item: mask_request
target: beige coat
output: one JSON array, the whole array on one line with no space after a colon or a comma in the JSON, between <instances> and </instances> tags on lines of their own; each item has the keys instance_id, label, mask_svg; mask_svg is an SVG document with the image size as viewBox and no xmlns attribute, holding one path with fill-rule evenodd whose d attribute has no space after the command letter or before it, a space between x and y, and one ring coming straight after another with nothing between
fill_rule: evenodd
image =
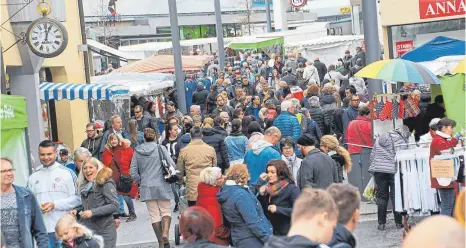
<instances>
[{"instance_id":1,"label":"beige coat","mask_svg":"<svg viewBox=\"0 0 466 248\"><path fill-rule=\"evenodd\" d=\"M186 147L181 150L178 159L177 168L180 172L182 180L185 176L186 190L186 197L188 201L196 201L198 194L197 190L200 179L200 172L205 168L215 166L217 165L216 153L213 147L209 146L200 139L195 139L190 142Z\"/></svg>"}]
</instances>

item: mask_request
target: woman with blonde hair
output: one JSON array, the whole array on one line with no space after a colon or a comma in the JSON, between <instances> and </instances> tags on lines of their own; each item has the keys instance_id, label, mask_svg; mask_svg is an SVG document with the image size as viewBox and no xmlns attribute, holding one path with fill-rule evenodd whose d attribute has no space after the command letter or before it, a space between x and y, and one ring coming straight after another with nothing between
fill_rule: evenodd
<instances>
[{"instance_id":1,"label":"woman with blonde hair","mask_svg":"<svg viewBox=\"0 0 466 248\"><path fill-rule=\"evenodd\" d=\"M337 164L338 178L338 182L341 183L345 179L344 177L343 170L346 174L351 171L352 163L350 155L348 151L344 148L340 146L338 141L336 137L331 135L326 135L321 138L320 149L324 152L328 154Z\"/></svg>"},{"instance_id":2,"label":"woman with blonde hair","mask_svg":"<svg viewBox=\"0 0 466 248\"><path fill-rule=\"evenodd\" d=\"M201 181L198 185L198 195L196 203L197 206L205 208L209 214L213 217L214 223L214 234L208 239L217 244L227 246L229 245L230 230L224 225L223 220L223 214L220 205L215 197L223 185L224 181L224 176L223 176L220 168L216 167L207 167L200 172L200 177Z\"/></svg>"},{"instance_id":3,"label":"woman with blonde hair","mask_svg":"<svg viewBox=\"0 0 466 248\"><path fill-rule=\"evenodd\" d=\"M253 193L247 186L250 178L246 164L237 164L231 166L228 171L225 184L217 195L217 199L220 204L225 217L230 222L233 246L239 248L262 247L272 234L272 226L265 216L262 207Z\"/></svg>"},{"instance_id":4,"label":"woman with blonde hair","mask_svg":"<svg viewBox=\"0 0 466 248\"><path fill-rule=\"evenodd\" d=\"M79 213L81 223L88 227L95 233L102 236L105 242L105 248L112 248L116 247L117 233L113 214L118 211L119 205L114 181L112 179L112 171L110 168L106 168L100 161L95 158L91 158L84 163L78 177L78 189L82 204L81 209L70 211L70 214L77 216Z\"/></svg>"},{"instance_id":5,"label":"woman with blonde hair","mask_svg":"<svg viewBox=\"0 0 466 248\"><path fill-rule=\"evenodd\" d=\"M57 239L62 240L61 247L68 248L97 248L110 247L112 246L107 246L102 237L98 235L94 235L92 231L85 226L78 223L75 217L69 214L67 214L59 219L55 227L55 232Z\"/></svg>"}]
</instances>

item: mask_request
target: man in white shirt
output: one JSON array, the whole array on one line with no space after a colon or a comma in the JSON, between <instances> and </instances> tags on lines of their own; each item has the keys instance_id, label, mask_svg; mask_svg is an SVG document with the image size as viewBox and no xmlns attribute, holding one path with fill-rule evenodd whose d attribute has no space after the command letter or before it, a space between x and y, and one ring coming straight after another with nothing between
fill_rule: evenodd
<instances>
[{"instance_id":1,"label":"man in white shirt","mask_svg":"<svg viewBox=\"0 0 466 248\"><path fill-rule=\"evenodd\" d=\"M73 172L60 164L56 161L57 153L55 144L49 140L44 140L39 145L39 156L42 166L28 178L28 187L36 197L40 205L42 211L45 224L49 237L49 241L50 247L55 247L57 242L55 236L55 227L58 220L70 211L81 205L81 202L77 192L76 177Z\"/></svg>"}]
</instances>

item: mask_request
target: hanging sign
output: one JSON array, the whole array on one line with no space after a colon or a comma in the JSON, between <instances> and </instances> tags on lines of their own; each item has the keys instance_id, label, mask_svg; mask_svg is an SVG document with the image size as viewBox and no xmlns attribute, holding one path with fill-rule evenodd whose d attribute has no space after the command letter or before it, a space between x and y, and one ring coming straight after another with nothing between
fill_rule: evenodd
<instances>
[{"instance_id":1,"label":"hanging sign","mask_svg":"<svg viewBox=\"0 0 466 248\"><path fill-rule=\"evenodd\" d=\"M431 160L431 170L432 178L450 178L454 177L454 173L453 160Z\"/></svg>"},{"instance_id":2,"label":"hanging sign","mask_svg":"<svg viewBox=\"0 0 466 248\"><path fill-rule=\"evenodd\" d=\"M343 7L345 8L340 8L340 14L350 14L352 10L352 8L350 7Z\"/></svg>"},{"instance_id":3,"label":"hanging sign","mask_svg":"<svg viewBox=\"0 0 466 248\"><path fill-rule=\"evenodd\" d=\"M397 57L399 57L406 53L406 52L410 51L414 48L414 44L413 40L408 40L410 41L404 41L396 42L396 51Z\"/></svg>"},{"instance_id":4,"label":"hanging sign","mask_svg":"<svg viewBox=\"0 0 466 248\"><path fill-rule=\"evenodd\" d=\"M306 4L307 0L290 0L290 4L295 8L300 8L304 6Z\"/></svg>"},{"instance_id":5,"label":"hanging sign","mask_svg":"<svg viewBox=\"0 0 466 248\"><path fill-rule=\"evenodd\" d=\"M465 0L419 0L419 9L420 19L426 19L442 17L461 15L466 15L466 9Z\"/></svg>"}]
</instances>

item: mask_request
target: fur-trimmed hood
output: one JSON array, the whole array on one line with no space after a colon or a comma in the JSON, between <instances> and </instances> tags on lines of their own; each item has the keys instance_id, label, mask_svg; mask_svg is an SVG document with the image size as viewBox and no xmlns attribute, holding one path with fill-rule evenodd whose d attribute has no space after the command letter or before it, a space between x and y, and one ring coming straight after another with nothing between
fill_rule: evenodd
<instances>
[{"instance_id":1,"label":"fur-trimmed hood","mask_svg":"<svg viewBox=\"0 0 466 248\"><path fill-rule=\"evenodd\" d=\"M103 167L97 174L96 179L96 184L101 185L105 184L108 180L112 178L113 170L107 167Z\"/></svg>"}]
</instances>

